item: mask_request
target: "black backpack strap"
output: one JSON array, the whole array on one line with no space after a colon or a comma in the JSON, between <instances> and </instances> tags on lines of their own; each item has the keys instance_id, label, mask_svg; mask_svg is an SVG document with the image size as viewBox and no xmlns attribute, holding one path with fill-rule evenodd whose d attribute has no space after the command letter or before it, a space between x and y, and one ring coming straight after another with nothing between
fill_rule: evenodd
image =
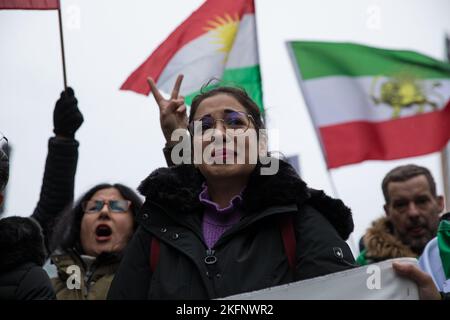
<instances>
[{"instance_id":1,"label":"black backpack strap","mask_svg":"<svg viewBox=\"0 0 450 320\"><path fill-rule=\"evenodd\" d=\"M152 274L156 269L157 265L159 261L160 251L160 244L159 239L158 239L154 237L151 238L150 255L150 267Z\"/></svg>"}]
</instances>

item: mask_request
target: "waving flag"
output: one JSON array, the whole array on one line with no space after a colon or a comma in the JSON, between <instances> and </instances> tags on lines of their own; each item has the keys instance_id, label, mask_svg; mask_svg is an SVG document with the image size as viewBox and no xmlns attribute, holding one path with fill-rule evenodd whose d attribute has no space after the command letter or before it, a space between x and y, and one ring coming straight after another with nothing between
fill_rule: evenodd
<instances>
[{"instance_id":1,"label":"waving flag","mask_svg":"<svg viewBox=\"0 0 450 320\"><path fill-rule=\"evenodd\" d=\"M190 16L157 48L143 64L131 74L121 88L123 90L129 90L148 95L151 90L147 82L148 77L155 79L158 88L163 91L170 92L178 74L184 74L184 79L180 94L186 96L187 103L196 94L205 83L214 78L219 79L230 85L234 85L244 88L262 109L262 96L255 19L255 9L253 0L208 0Z\"/></svg>"},{"instance_id":2,"label":"waving flag","mask_svg":"<svg viewBox=\"0 0 450 320\"><path fill-rule=\"evenodd\" d=\"M65 90L67 87L67 79L65 63L64 44L63 37L62 16L61 18L60 1L58 0L0 0L0 9L23 10L58 10L58 17L60 37L62 60L63 80Z\"/></svg>"},{"instance_id":3,"label":"waving flag","mask_svg":"<svg viewBox=\"0 0 450 320\"><path fill-rule=\"evenodd\" d=\"M290 42L294 60L299 69L301 85L310 114L319 135L328 167L333 168L370 159L387 160L423 155L441 150L450 138L450 64L411 51L388 50L347 43L306 42Z\"/></svg>"},{"instance_id":4,"label":"waving flag","mask_svg":"<svg viewBox=\"0 0 450 320\"><path fill-rule=\"evenodd\" d=\"M0 0L0 9L14 9L35 10L55 10L59 8L59 0Z\"/></svg>"}]
</instances>

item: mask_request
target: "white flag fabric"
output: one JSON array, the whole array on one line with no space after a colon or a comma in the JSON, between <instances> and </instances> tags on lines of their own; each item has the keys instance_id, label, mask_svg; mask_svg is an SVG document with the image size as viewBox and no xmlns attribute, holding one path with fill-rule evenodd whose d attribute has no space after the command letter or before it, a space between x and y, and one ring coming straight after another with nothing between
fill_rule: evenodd
<instances>
[{"instance_id":1,"label":"white flag fabric","mask_svg":"<svg viewBox=\"0 0 450 320\"><path fill-rule=\"evenodd\" d=\"M415 283L407 279L399 277L392 268L392 262L400 262L417 264L417 260L413 258L399 258L385 261L320 277L315 278L243 294L235 295L225 298L225 300L333 300L419 300L418 286Z\"/></svg>"}]
</instances>

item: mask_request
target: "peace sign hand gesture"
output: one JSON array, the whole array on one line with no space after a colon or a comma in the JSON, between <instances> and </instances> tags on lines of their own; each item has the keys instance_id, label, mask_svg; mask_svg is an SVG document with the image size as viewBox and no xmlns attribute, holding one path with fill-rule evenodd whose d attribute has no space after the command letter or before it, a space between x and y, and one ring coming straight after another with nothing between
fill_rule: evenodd
<instances>
[{"instance_id":1,"label":"peace sign hand gesture","mask_svg":"<svg viewBox=\"0 0 450 320\"><path fill-rule=\"evenodd\" d=\"M150 76L148 79L149 84L155 100L159 107L160 113L160 125L167 143L171 143L171 136L173 131L177 129L186 129L188 122L186 109L186 105L184 103L184 97L180 96L179 93L181 85L184 76L180 74L177 78L173 89L169 99L165 99L157 88L154 81Z\"/></svg>"}]
</instances>

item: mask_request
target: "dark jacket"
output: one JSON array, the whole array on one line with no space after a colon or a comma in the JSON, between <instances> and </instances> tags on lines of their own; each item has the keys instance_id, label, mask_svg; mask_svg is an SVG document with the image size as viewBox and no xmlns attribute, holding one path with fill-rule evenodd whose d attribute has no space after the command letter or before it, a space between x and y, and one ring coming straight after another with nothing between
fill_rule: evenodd
<instances>
[{"instance_id":1,"label":"dark jacket","mask_svg":"<svg viewBox=\"0 0 450 320\"><path fill-rule=\"evenodd\" d=\"M354 258L345 241L353 229L352 212L339 200L331 199L322 192L307 188L291 166L282 161L277 175L262 176L254 172L243 194L242 210L245 214L238 223L223 234L213 248L217 263L210 265L204 263L208 248L203 239L201 225L203 208L198 198L204 179L194 166L187 165L158 169L142 182L139 191L146 196L146 201L138 215L140 226L130 243L108 294L108 299L211 299L283 284L297 280L302 280L344 270L354 266ZM297 248L297 262L295 275L290 271L278 222L288 214L294 217ZM153 275L150 270L150 251L152 236L160 240L159 262Z\"/></svg>"},{"instance_id":2,"label":"dark jacket","mask_svg":"<svg viewBox=\"0 0 450 320\"><path fill-rule=\"evenodd\" d=\"M48 250L48 241L52 235L52 231L58 216L64 208L72 203L74 191L74 180L78 157L78 141L71 139L49 138L48 151L39 201L31 217L39 223L42 229L46 246ZM9 258L5 257L3 251L0 258L0 266L2 270L0 276L0 299L54 299L55 295L50 280L45 272L41 267L45 260L45 248L38 249L41 242L36 242L30 247L23 246L16 243L12 244L11 248L8 252ZM41 260L36 261L38 252Z\"/></svg>"},{"instance_id":3,"label":"dark jacket","mask_svg":"<svg viewBox=\"0 0 450 320\"><path fill-rule=\"evenodd\" d=\"M42 268L46 256L42 234L40 228L37 223L28 218L20 217L8 217L0 221L0 300L14 300L55 299L55 295L49 277Z\"/></svg>"},{"instance_id":4,"label":"dark jacket","mask_svg":"<svg viewBox=\"0 0 450 320\"><path fill-rule=\"evenodd\" d=\"M27 263L19 266L8 272L0 272L0 300L52 300L56 298L52 285L48 276L41 266L33 263Z\"/></svg>"},{"instance_id":5,"label":"dark jacket","mask_svg":"<svg viewBox=\"0 0 450 320\"><path fill-rule=\"evenodd\" d=\"M56 220L65 208L73 202L74 192L74 184L78 158L78 149L79 143L73 139L66 139L53 137L49 139L48 148L48 153L46 161L44 175L38 203L32 215L33 218L39 222L43 230L46 244L48 249L48 242L51 238L54 228Z\"/></svg>"}]
</instances>

